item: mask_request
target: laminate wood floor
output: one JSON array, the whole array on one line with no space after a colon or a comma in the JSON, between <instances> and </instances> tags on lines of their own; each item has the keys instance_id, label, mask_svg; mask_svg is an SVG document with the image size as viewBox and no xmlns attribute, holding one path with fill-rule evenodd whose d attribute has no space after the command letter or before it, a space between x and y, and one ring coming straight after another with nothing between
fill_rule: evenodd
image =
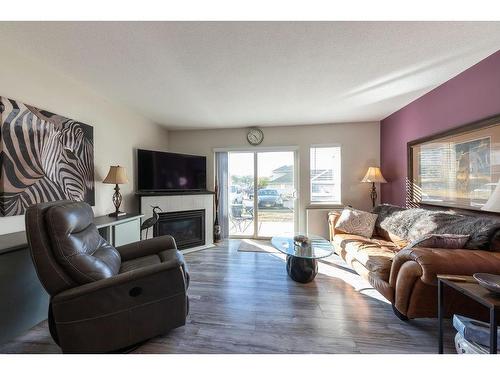
<instances>
[{"instance_id":1,"label":"laminate wood floor","mask_svg":"<svg viewBox=\"0 0 500 375\"><path fill-rule=\"evenodd\" d=\"M293 281L287 276L284 258L281 254L238 252L239 240L230 240L217 247L184 255L190 269L191 281L189 290L190 308L187 324L163 336L152 339L136 349L134 353L437 353L437 319L420 319L404 322L397 319L393 313L390 305L365 281L352 271L335 255L320 262L319 273L314 281L308 284L300 284ZM0 347L0 353L60 353L59 348L51 340L46 320L14 340ZM454 331L449 320L445 323L445 352L455 353L453 341Z\"/></svg>"}]
</instances>

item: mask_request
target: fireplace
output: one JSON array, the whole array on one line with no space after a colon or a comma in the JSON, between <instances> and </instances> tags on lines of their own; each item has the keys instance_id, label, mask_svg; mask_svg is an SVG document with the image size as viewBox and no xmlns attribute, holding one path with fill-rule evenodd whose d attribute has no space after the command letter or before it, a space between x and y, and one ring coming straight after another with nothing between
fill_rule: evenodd
<instances>
[{"instance_id":1,"label":"fireplace","mask_svg":"<svg viewBox=\"0 0 500 375\"><path fill-rule=\"evenodd\" d=\"M159 219L155 225L153 232L154 236L169 235L173 236L176 242L178 249L185 249L205 245L205 209L199 210L182 211L170 212L165 212L159 213Z\"/></svg>"}]
</instances>

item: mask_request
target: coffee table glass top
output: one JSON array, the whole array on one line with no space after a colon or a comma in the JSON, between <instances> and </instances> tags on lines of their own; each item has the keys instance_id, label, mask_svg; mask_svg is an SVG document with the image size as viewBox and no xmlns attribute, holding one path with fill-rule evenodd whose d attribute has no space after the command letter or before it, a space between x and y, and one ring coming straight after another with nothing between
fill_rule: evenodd
<instances>
[{"instance_id":1,"label":"coffee table glass top","mask_svg":"<svg viewBox=\"0 0 500 375\"><path fill-rule=\"evenodd\" d=\"M309 259L315 259L327 257L333 254L334 249L332 244L325 239L319 236L311 235L307 236L303 234L299 233L294 236L278 236L272 237L271 242L274 247L281 252L291 256ZM302 243L298 241L294 241L297 235L308 237L308 241Z\"/></svg>"}]
</instances>

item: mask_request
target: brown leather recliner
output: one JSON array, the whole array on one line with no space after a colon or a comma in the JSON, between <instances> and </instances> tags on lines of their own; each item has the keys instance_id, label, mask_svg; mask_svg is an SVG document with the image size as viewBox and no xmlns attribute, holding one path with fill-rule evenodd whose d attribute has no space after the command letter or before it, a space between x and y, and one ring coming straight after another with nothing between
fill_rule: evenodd
<instances>
[{"instance_id":1,"label":"brown leather recliner","mask_svg":"<svg viewBox=\"0 0 500 375\"><path fill-rule=\"evenodd\" d=\"M93 222L93 211L89 205L83 202L59 201L31 206L26 213L26 231L32 257L39 279L50 296L49 326L52 337L65 353L95 353L121 350L185 324L188 308L187 292L189 277L182 254L177 250L174 239L170 236L163 236L114 248L102 238Z\"/></svg>"}]
</instances>

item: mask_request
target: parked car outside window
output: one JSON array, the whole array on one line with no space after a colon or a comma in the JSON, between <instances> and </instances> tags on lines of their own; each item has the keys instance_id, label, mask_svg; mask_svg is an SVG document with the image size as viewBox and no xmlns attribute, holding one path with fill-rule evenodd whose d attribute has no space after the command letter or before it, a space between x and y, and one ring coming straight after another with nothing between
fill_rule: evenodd
<instances>
[{"instance_id":1,"label":"parked car outside window","mask_svg":"<svg viewBox=\"0 0 500 375\"><path fill-rule=\"evenodd\" d=\"M258 192L258 208L273 207L283 207L283 200L278 191L274 189L259 189Z\"/></svg>"}]
</instances>

